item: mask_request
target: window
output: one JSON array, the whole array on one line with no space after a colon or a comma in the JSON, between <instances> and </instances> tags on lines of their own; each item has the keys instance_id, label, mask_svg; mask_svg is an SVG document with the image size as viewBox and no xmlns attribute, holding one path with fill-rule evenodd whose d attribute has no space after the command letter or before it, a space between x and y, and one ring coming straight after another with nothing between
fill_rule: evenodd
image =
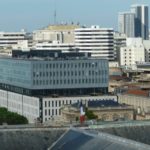
<instances>
[{"instance_id":1,"label":"window","mask_svg":"<svg viewBox=\"0 0 150 150\"><path fill-rule=\"evenodd\" d=\"M84 63L82 63L82 67L84 68Z\"/></svg>"},{"instance_id":2,"label":"window","mask_svg":"<svg viewBox=\"0 0 150 150\"><path fill-rule=\"evenodd\" d=\"M68 70L68 76L70 76L70 72Z\"/></svg>"},{"instance_id":3,"label":"window","mask_svg":"<svg viewBox=\"0 0 150 150\"><path fill-rule=\"evenodd\" d=\"M48 77L48 72L46 72L46 76Z\"/></svg>"},{"instance_id":4,"label":"window","mask_svg":"<svg viewBox=\"0 0 150 150\"><path fill-rule=\"evenodd\" d=\"M64 62L64 68L66 68L66 64Z\"/></svg>"},{"instance_id":5,"label":"window","mask_svg":"<svg viewBox=\"0 0 150 150\"><path fill-rule=\"evenodd\" d=\"M66 76L66 71L64 71L64 76Z\"/></svg>"},{"instance_id":6,"label":"window","mask_svg":"<svg viewBox=\"0 0 150 150\"><path fill-rule=\"evenodd\" d=\"M47 116L47 110L45 108L45 116Z\"/></svg>"},{"instance_id":7,"label":"window","mask_svg":"<svg viewBox=\"0 0 150 150\"><path fill-rule=\"evenodd\" d=\"M57 116L57 110L56 108L55 113Z\"/></svg>"},{"instance_id":8,"label":"window","mask_svg":"<svg viewBox=\"0 0 150 150\"><path fill-rule=\"evenodd\" d=\"M45 107L47 107L47 102L45 100Z\"/></svg>"},{"instance_id":9,"label":"window","mask_svg":"<svg viewBox=\"0 0 150 150\"><path fill-rule=\"evenodd\" d=\"M70 65L68 62L68 67L69 69Z\"/></svg>"},{"instance_id":10,"label":"window","mask_svg":"<svg viewBox=\"0 0 150 150\"><path fill-rule=\"evenodd\" d=\"M64 79L64 84L66 84L66 79Z\"/></svg>"},{"instance_id":11,"label":"window","mask_svg":"<svg viewBox=\"0 0 150 150\"><path fill-rule=\"evenodd\" d=\"M68 78L68 84L70 84L70 80Z\"/></svg>"},{"instance_id":12,"label":"window","mask_svg":"<svg viewBox=\"0 0 150 150\"><path fill-rule=\"evenodd\" d=\"M48 68L48 64L46 64L46 68Z\"/></svg>"}]
</instances>

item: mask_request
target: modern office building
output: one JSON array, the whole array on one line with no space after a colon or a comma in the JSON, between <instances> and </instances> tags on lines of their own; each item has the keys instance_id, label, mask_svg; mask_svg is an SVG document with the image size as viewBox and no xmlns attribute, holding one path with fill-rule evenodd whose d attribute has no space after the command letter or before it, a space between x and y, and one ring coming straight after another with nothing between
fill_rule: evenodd
<instances>
[{"instance_id":1,"label":"modern office building","mask_svg":"<svg viewBox=\"0 0 150 150\"><path fill-rule=\"evenodd\" d=\"M108 93L108 61L104 59L90 59L86 58L80 59L80 58L68 60L66 59L59 59L47 60L34 58L32 59L27 59L7 58L0 58L0 88L23 94L32 95L46 95L50 94L65 95L81 95L88 94L93 92L97 92Z\"/></svg>"},{"instance_id":2,"label":"modern office building","mask_svg":"<svg viewBox=\"0 0 150 150\"><path fill-rule=\"evenodd\" d=\"M135 30L134 32L135 24L135 13L129 12L121 12L120 14L119 12L118 23L119 32L126 35L128 37L134 37L135 35Z\"/></svg>"},{"instance_id":3,"label":"modern office building","mask_svg":"<svg viewBox=\"0 0 150 150\"><path fill-rule=\"evenodd\" d=\"M92 26L91 28L87 28L83 27L81 28L75 29L75 45L77 49L81 52L89 52L91 53L93 57L102 57L107 59L111 61L114 60L114 30L110 28L101 28L98 26Z\"/></svg>"},{"instance_id":4,"label":"modern office building","mask_svg":"<svg viewBox=\"0 0 150 150\"><path fill-rule=\"evenodd\" d=\"M88 57L87 58L88 54L72 53L63 53L59 52L51 54L51 56L46 49L45 53L49 54L48 57L36 57L39 55L33 57L33 53L25 52L24 55L20 54L16 55L12 58L0 58L0 106L5 107L14 112L17 112L27 117L30 122L34 122L34 119L40 118L42 122L43 122L61 115L60 109L63 104L69 104L78 101L82 99L89 100L95 100L110 99L112 96L100 96L108 93L108 76L109 72L108 65L108 60L104 59Z\"/></svg>"},{"instance_id":5,"label":"modern office building","mask_svg":"<svg viewBox=\"0 0 150 150\"><path fill-rule=\"evenodd\" d=\"M135 37L141 37L145 40L148 40L149 38L149 9L147 5L132 5L131 8L131 12L135 14Z\"/></svg>"}]
</instances>

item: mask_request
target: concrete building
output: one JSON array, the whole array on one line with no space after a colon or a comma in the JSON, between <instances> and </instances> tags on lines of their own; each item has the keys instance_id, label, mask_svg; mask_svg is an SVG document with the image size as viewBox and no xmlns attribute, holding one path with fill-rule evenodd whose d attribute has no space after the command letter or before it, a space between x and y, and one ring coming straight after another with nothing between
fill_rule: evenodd
<instances>
[{"instance_id":1,"label":"concrete building","mask_svg":"<svg viewBox=\"0 0 150 150\"><path fill-rule=\"evenodd\" d=\"M124 104L132 105L136 111L136 114L139 115L147 116L145 115L150 113L150 101L149 92L147 91L142 90L138 89L131 89L126 92L121 94L118 94L118 102Z\"/></svg>"},{"instance_id":2,"label":"concrete building","mask_svg":"<svg viewBox=\"0 0 150 150\"><path fill-rule=\"evenodd\" d=\"M28 57L16 55L16 58L0 58L0 95L0 106L5 107L14 112L18 112L18 113L27 117L32 124L37 118L44 122L50 119L54 119L61 116L60 107L65 104L71 104L78 101L82 99L87 100L100 100L109 98L109 96L99 96L108 93L108 76L109 72L108 67L108 60L104 59L87 57L86 55L82 55L78 52L76 58L74 53L69 57L72 53L68 53L62 54L61 52L55 53L50 57L44 57L39 58L32 55L26 52L26 54ZM46 49L46 55L48 52ZM114 96L113 99L117 99Z\"/></svg>"},{"instance_id":3,"label":"concrete building","mask_svg":"<svg viewBox=\"0 0 150 150\"><path fill-rule=\"evenodd\" d=\"M146 62L150 62L150 40L143 40L143 44L145 49L145 60Z\"/></svg>"},{"instance_id":4,"label":"concrete building","mask_svg":"<svg viewBox=\"0 0 150 150\"><path fill-rule=\"evenodd\" d=\"M49 42L58 41L60 43L74 43L75 39L74 41L74 29L79 28L79 26L77 25L51 25L43 29L34 31L33 34L33 38L34 44L36 43L45 42Z\"/></svg>"},{"instance_id":5,"label":"concrete building","mask_svg":"<svg viewBox=\"0 0 150 150\"><path fill-rule=\"evenodd\" d=\"M119 12L118 23L119 32L126 35L128 37L134 37L135 35L135 30L134 32L135 26L135 13L129 12L121 12L120 14Z\"/></svg>"},{"instance_id":6,"label":"concrete building","mask_svg":"<svg viewBox=\"0 0 150 150\"><path fill-rule=\"evenodd\" d=\"M126 38L127 38L125 34L122 34L118 32L114 32L114 54L115 60L119 62L119 56L120 48L126 46Z\"/></svg>"},{"instance_id":7,"label":"concrete building","mask_svg":"<svg viewBox=\"0 0 150 150\"><path fill-rule=\"evenodd\" d=\"M137 70L139 70L147 73L147 75L150 75L148 73L150 73L150 63L148 62L144 63L137 63Z\"/></svg>"},{"instance_id":8,"label":"concrete building","mask_svg":"<svg viewBox=\"0 0 150 150\"><path fill-rule=\"evenodd\" d=\"M131 8L131 12L134 13L135 13L135 37L141 37L145 40L148 40L149 38L149 9L147 5L132 5Z\"/></svg>"},{"instance_id":9,"label":"concrete building","mask_svg":"<svg viewBox=\"0 0 150 150\"><path fill-rule=\"evenodd\" d=\"M80 52L89 52L91 53L93 57L101 57L106 58L111 61L114 60L114 33L113 29L109 28L101 28L98 26L92 26L91 28L87 28L85 27L77 29L75 29L75 45L77 49L79 49Z\"/></svg>"},{"instance_id":10,"label":"concrete building","mask_svg":"<svg viewBox=\"0 0 150 150\"><path fill-rule=\"evenodd\" d=\"M128 38L127 40L126 47L121 47L120 52L120 57L119 55L120 61L120 65L123 66L127 67L128 68L133 68L135 67L137 62L145 62L145 49L143 43L142 38Z\"/></svg>"}]
</instances>

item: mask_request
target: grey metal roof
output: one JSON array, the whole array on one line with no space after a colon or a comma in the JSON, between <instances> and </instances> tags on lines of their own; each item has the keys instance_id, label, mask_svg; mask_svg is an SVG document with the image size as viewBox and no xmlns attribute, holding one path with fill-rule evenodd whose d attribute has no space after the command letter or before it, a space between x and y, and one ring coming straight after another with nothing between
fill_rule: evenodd
<instances>
[{"instance_id":1,"label":"grey metal roof","mask_svg":"<svg viewBox=\"0 0 150 150\"><path fill-rule=\"evenodd\" d=\"M75 129L71 129L61 138L56 142L57 143L48 149L51 150L150 150L150 146L145 144L140 143L130 140L112 135L104 133L96 132L83 131Z\"/></svg>"}]
</instances>

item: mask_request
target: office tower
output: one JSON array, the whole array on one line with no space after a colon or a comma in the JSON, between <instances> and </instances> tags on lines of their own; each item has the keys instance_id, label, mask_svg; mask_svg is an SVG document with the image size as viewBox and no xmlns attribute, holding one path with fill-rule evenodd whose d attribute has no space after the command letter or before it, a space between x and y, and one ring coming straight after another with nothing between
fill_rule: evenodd
<instances>
[{"instance_id":1,"label":"office tower","mask_svg":"<svg viewBox=\"0 0 150 150\"><path fill-rule=\"evenodd\" d=\"M120 14L119 12L118 23L119 32L123 34L126 34L127 37L134 37L135 34L134 29L135 25L135 21L134 17L135 19L135 14L131 12L121 12Z\"/></svg>"},{"instance_id":2,"label":"office tower","mask_svg":"<svg viewBox=\"0 0 150 150\"><path fill-rule=\"evenodd\" d=\"M86 27L75 29L75 45L77 49L81 52L87 52L91 53L93 57L101 57L106 58L111 61L112 60L114 60L114 30L110 28L101 28L98 26L93 26L90 28L84 28Z\"/></svg>"},{"instance_id":3,"label":"office tower","mask_svg":"<svg viewBox=\"0 0 150 150\"><path fill-rule=\"evenodd\" d=\"M149 39L149 26L148 11L148 6L146 5L132 5L131 8L131 12L134 13L135 13L135 37L141 37L146 40Z\"/></svg>"}]
</instances>

